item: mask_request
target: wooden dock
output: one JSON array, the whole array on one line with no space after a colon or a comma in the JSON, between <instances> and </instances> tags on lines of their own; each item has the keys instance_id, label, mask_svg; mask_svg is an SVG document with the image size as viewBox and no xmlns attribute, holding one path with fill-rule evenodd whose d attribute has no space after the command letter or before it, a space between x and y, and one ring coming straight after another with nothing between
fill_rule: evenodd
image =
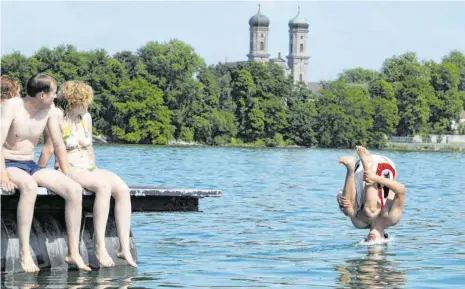
<instances>
[{"instance_id":1,"label":"wooden dock","mask_svg":"<svg viewBox=\"0 0 465 289\"><path fill-rule=\"evenodd\" d=\"M64 269L69 269L67 264L63 260L67 252L67 238L64 214L65 200L46 188L39 187L36 201L30 241L31 247L39 268ZM130 188L132 208L132 213L155 212L199 212L199 199L214 197L223 197L223 192L219 190L148 187L134 186ZM1 198L1 272L20 272L19 259L19 245L16 226L16 214L19 197L19 192L12 193L4 192L0 188ZM99 264L95 256L94 247L93 209L94 193L87 191L83 191L83 214L80 241L80 252L86 262L94 268L98 268ZM115 205L112 198L106 232L106 244L108 252L118 267L127 265L125 261L116 257L116 252L119 247L113 210ZM137 263L137 251L132 233L131 234L131 250Z\"/></svg>"}]
</instances>

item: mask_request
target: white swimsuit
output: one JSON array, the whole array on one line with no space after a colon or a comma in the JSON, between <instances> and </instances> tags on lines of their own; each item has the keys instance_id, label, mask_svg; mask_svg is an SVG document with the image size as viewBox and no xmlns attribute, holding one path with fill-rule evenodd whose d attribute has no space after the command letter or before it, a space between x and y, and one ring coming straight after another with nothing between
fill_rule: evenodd
<instances>
[{"instance_id":1,"label":"white swimsuit","mask_svg":"<svg viewBox=\"0 0 465 289\"><path fill-rule=\"evenodd\" d=\"M373 159L373 165L372 170L376 175L391 179L391 180L395 179L397 173L396 168L394 162L390 159L386 157L379 155L372 155ZM366 184L363 179L364 175L364 170L359 159L355 165L355 177L356 199L356 204L357 212L361 209L364 203L365 197L365 186ZM381 211L384 207L389 193L389 188L379 185L378 186L378 201L380 204ZM340 206L341 211L344 209ZM339 193L343 193L341 189Z\"/></svg>"}]
</instances>

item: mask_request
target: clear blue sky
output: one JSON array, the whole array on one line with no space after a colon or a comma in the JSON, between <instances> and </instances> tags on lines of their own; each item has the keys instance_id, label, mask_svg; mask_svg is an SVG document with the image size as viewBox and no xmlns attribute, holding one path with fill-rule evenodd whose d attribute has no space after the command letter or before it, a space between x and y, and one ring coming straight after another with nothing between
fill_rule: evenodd
<instances>
[{"instance_id":1,"label":"clear blue sky","mask_svg":"<svg viewBox=\"0 0 465 289\"><path fill-rule=\"evenodd\" d=\"M9 2L3 0L1 4L1 56L16 50L29 57L42 46L52 48L60 44L73 44L80 50L103 48L111 54L123 50L135 51L149 41L167 41L172 38L177 38L194 47L197 53L210 65L217 62L245 60L249 45L249 34L248 19L257 12L258 4L262 3L262 11L270 20L270 54L275 58L280 51L283 57L288 54L288 21L297 14L298 5L310 24L309 41L309 52L311 57L309 65L309 80L314 81L335 79L342 70L360 66L366 68L379 69L386 58L409 51L415 51L419 58L438 61L452 50L459 50L465 53L465 2L383 2L377 1L353 2L269 1L265 2L249 1L183 1L141 1L137 2L105 1L67 2L13 1Z\"/></svg>"}]
</instances>

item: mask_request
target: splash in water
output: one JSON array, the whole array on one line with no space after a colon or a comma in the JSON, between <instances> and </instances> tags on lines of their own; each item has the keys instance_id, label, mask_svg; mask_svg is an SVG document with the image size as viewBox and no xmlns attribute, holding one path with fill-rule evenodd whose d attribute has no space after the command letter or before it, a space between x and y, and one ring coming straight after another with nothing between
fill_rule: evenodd
<instances>
[{"instance_id":1,"label":"splash in water","mask_svg":"<svg viewBox=\"0 0 465 289\"><path fill-rule=\"evenodd\" d=\"M358 244L358 245L365 246L384 245L386 245L392 242L393 241L393 237L389 237L391 238L384 238L380 240L367 241L366 239L361 240Z\"/></svg>"}]
</instances>

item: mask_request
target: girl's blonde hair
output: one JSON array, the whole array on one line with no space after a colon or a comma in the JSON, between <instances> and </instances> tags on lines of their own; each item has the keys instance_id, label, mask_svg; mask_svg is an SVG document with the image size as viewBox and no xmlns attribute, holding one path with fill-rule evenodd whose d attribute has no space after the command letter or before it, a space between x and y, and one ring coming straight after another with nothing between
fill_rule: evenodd
<instances>
[{"instance_id":1,"label":"girl's blonde hair","mask_svg":"<svg viewBox=\"0 0 465 289\"><path fill-rule=\"evenodd\" d=\"M82 81L76 80L66 81L61 87L58 93L57 98L61 99L66 101L68 107L78 105L91 104L93 100L93 90L91 86Z\"/></svg>"}]
</instances>

